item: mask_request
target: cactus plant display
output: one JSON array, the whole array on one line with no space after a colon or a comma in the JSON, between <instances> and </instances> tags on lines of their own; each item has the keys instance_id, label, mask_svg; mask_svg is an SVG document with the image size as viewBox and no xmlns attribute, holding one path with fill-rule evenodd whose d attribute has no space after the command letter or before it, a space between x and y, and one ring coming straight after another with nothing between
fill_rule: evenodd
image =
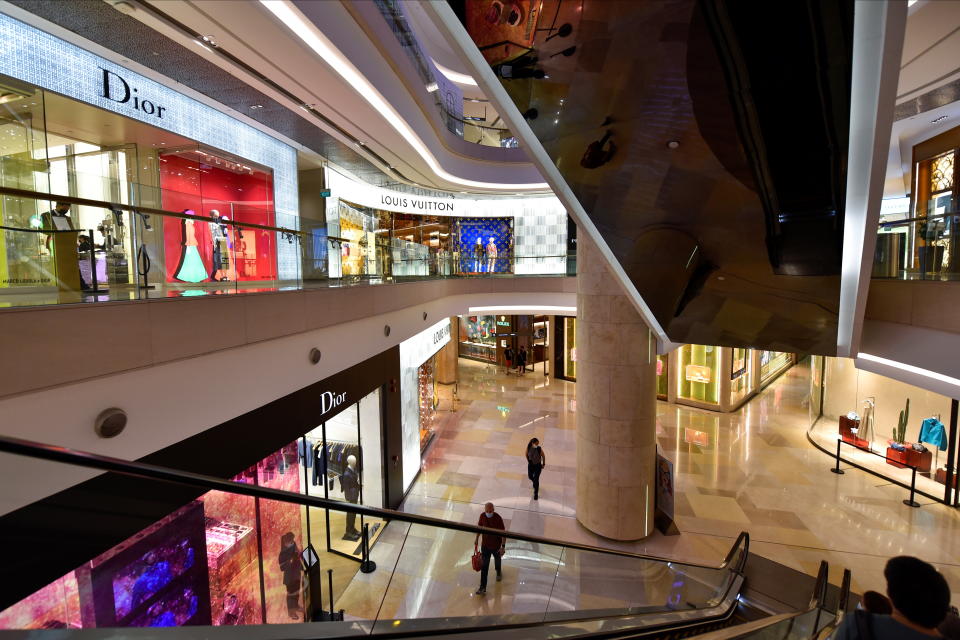
<instances>
[{"instance_id":1,"label":"cactus plant display","mask_svg":"<svg viewBox=\"0 0 960 640\"><path fill-rule=\"evenodd\" d=\"M893 437L894 441L900 444L904 443L905 439L907 424L909 420L909 408L910 402L908 398L904 409L899 412L898 424L894 430Z\"/></svg>"}]
</instances>

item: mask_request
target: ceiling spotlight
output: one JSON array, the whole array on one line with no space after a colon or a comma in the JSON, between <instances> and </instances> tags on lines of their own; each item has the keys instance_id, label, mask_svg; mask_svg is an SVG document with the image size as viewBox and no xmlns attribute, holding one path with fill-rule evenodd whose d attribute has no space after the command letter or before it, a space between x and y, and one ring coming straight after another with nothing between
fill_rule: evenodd
<instances>
[{"instance_id":1,"label":"ceiling spotlight","mask_svg":"<svg viewBox=\"0 0 960 640\"><path fill-rule=\"evenodd\" d=\"M210 35L201 36L200 40L211 47L216 48L219 46L214 36Z\"/></svg>"},{"instance_id":2,"label":"ceiling spotlight","mask_svg":"<svg viewBox=\"0 0 960 640\"><path fill-rule=\"evenodd\" d=\"M257 104L255 105L251 105L250 108L252 110L262 109L263 107L263 105Z\"/></svg>"},{"instance_id":3,"label":"ceiling spotlight","mask_svg":"<svg viewBox=\"0 0 960 640\"><path fill-rule=\"evenodd\" d=\"M946 115L943 115L938 117L931 121L931 123L937 123L942 121L948 118L950 116Z\"/></svg>"},{"instance_id":4,"label":"ceiling spotlight","mask_svg":"<svg viewBox=\"0 0 960 640\"><path fill-rule=\"evenodd\" d=\"M670 149L675 149L679 148L680 144L678 140L672 140L667 142L667 147Z\"/></svg>"}]
</instances>

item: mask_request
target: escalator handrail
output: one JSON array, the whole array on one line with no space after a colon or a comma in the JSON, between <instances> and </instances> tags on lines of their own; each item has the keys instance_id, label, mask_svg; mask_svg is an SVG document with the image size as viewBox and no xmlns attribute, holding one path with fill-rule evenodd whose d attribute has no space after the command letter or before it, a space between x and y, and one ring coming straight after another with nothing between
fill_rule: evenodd
<instances>
[{"instance_id":1,"label":"escalator handrail","mask_svg":"<svg viewBox=\"0 0 960 640\"><path fill-rule=\"evenodd\" d=\"M829 567L827 561L821 560L814 588L808 607L808 609L821 608L825 607L828 583Z\"/></svg>"},{"instance_id":2,"label":"escalator handrail","mask_svg":"<svg viewBox=\"0 0 960 640\"><path fill-rule=\"evenodd\" d=\"M398 521L476 534L488 533L489 530L473 525L415 514L344 502L249 484L239 483L212 476L136 461L131 461L104 455L7 436L0 436L0 452L88 468L236 494L361 515L367 517ZM744 546L743 554L733 571L741 574L749 551L749 536L745 531L739 535L722 563L716 567L654 556L519 533L504 530L500 535L510 539L577 550L698 568L718 570L726 569L743 542Z\"/></svg>"},{"instance_id":3,"label":"escalator handrail","mask_svg":"<svg viewBox=\"0 0 960 640\"><path fill-rule=\"evenodd\" d=\"M838 596L837 610L834 619L816 634L816 640L827 640L841 624L847 612L851 590L852 575L850 570L845 568L843 574L840 588Z\"/></svg>"}]
</instances>

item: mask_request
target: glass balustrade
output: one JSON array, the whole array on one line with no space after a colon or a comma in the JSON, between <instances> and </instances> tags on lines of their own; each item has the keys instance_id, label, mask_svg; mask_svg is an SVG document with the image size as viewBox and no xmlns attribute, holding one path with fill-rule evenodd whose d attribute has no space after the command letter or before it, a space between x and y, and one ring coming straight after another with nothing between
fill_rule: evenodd
<instances>
[{"instance_id":1,"label":"glass balustrade","mask_svg":"<svg viewBox=\"0 0 960 640\"><path fill-rule=\"evenodd\" d=\"M453 242L438 243L439 231L427 234L411 231L414 222L384 213L383 229L354 232L341 223L338 235L331 235L322 210L314 217L278 212L269 204L218 199L92 174L70 174L71 183L86 185L83 194L64 197L0 183L0 307L216 295L324 287L383 284L430 279L504 277L523 275L574 275L575 255L515 255L512 248L466 254L451 250ZM444 222L447 237L456 225Z\"/></svg>"},{"instance_id":2,"label":"glass balustrade","mask_svg":"<svg viewBox=\"0 0 960 640\"><path fill-rule=\"evenodd\" d=\"M878 231L873 271L873 277L888 279L949 281L960 280L960 212L945 211L946 207L938 207L927 215L910 217L905 214L882 216Z\"/></svg>"},{"instance_id":3,"label":"glass balustrade","mask_svg":"<svg viewBox=\"0 0 960 640\"><path fill-rule=\"evenodd\" d=\"M127 526L130 536L111 547L97 549L90 559L0 611L0 629L208 626L308 623L321 625L319 634L417 633L450 628L549 625L555 638L592 628L617 629L724 619L736 605L750 539L741 535L725 562L714 567L678 563L652 557L590 548L505 531L500 580L491 560L486 593L476 594L481 576L471 565L478 533L488 529L365 506L377 498L337 499L335 489L324 487L325 498L305 494L313 474L295 441L227 481L159 467L145 477L137 475L138 463L124 462L97 482L105 497L88 517ZM151 495L151 500L114 502L109 486L112 481ZM114 460L52 447L57 456L38 463L61 468L73 454L87 461ZM359 510L354 519L362 533L356 540L340 536L348 509ZM75 522L84 516L83 507L71 506L53 520ZM1 438L0 451L17 452L5 446L14 440ZM87 538L84 549L93 549L99 543ZM130 522L150 523L135 532Z\"/></svg>"}]
</instances>

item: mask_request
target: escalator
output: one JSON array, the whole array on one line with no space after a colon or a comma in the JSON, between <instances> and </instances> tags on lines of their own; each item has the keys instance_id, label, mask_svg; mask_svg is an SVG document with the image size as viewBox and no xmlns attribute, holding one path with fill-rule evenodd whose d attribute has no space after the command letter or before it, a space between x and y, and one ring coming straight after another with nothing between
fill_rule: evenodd
<instances>
[{"instance_id":1,"label":"escalator","mask_svg":"<svg viewBox=\"0 0 960 640\"><path fill-rule=\"evenodd\" d=\"M742 532L718 566L707 566L559 541L507 531L502 583L492 577L487 595L474 595L477 574L469 567L475 536L487 530L467 524L354 504L9 438L0 438L0 452L36 458L39 464L67 464L106 472L121 479L151 483L157 492L172 485L204 492L116 546L91 555L80 567L62 566L63 578L18 602L0 602L0 629L58 628L58 637L103 634L103 628L159 626L180 627L146 632L144 637L196 637L199 625L205 638L242 631L221 627L243 623L242 633L258 638L382 636L391 637L437 636L518 638L570 638L807 637L795 633L824 626L835 617L825 609L829 593L840 611L847 594L828 590L826 562L815 579L750 554L750 535ZM330 513L352 513L384 524L374 545L362 540L361 561L340 572L338 589L322 549L323 540L310 532L294 533L315 509ZM253 557L212 551L210 522L212 506L232 499L257 511L256 530L234 534L257 538L248 548ZM60 625L10 612L33 611L51 595L67 600L76 589L78 624L62 620ZM48 514L60 523L79 516L110 519L111 509L137 510L135 503L112 506L106 495L96 511ZM304 573L301 587L293 589L283 561L286 548ZM782 629L792 624L793 635L703 635ZM256 590L258 578L260 605L235 602L246 597L244 583ZM1 581L15 580L20 567L0 567ZM206 548L199 548L189 522L199 523L200 546L206 521ZM247 568L239 566L241 556L249 561ZM217 549L230 544L217 538Z\"/></svg>"}]
</instances>

